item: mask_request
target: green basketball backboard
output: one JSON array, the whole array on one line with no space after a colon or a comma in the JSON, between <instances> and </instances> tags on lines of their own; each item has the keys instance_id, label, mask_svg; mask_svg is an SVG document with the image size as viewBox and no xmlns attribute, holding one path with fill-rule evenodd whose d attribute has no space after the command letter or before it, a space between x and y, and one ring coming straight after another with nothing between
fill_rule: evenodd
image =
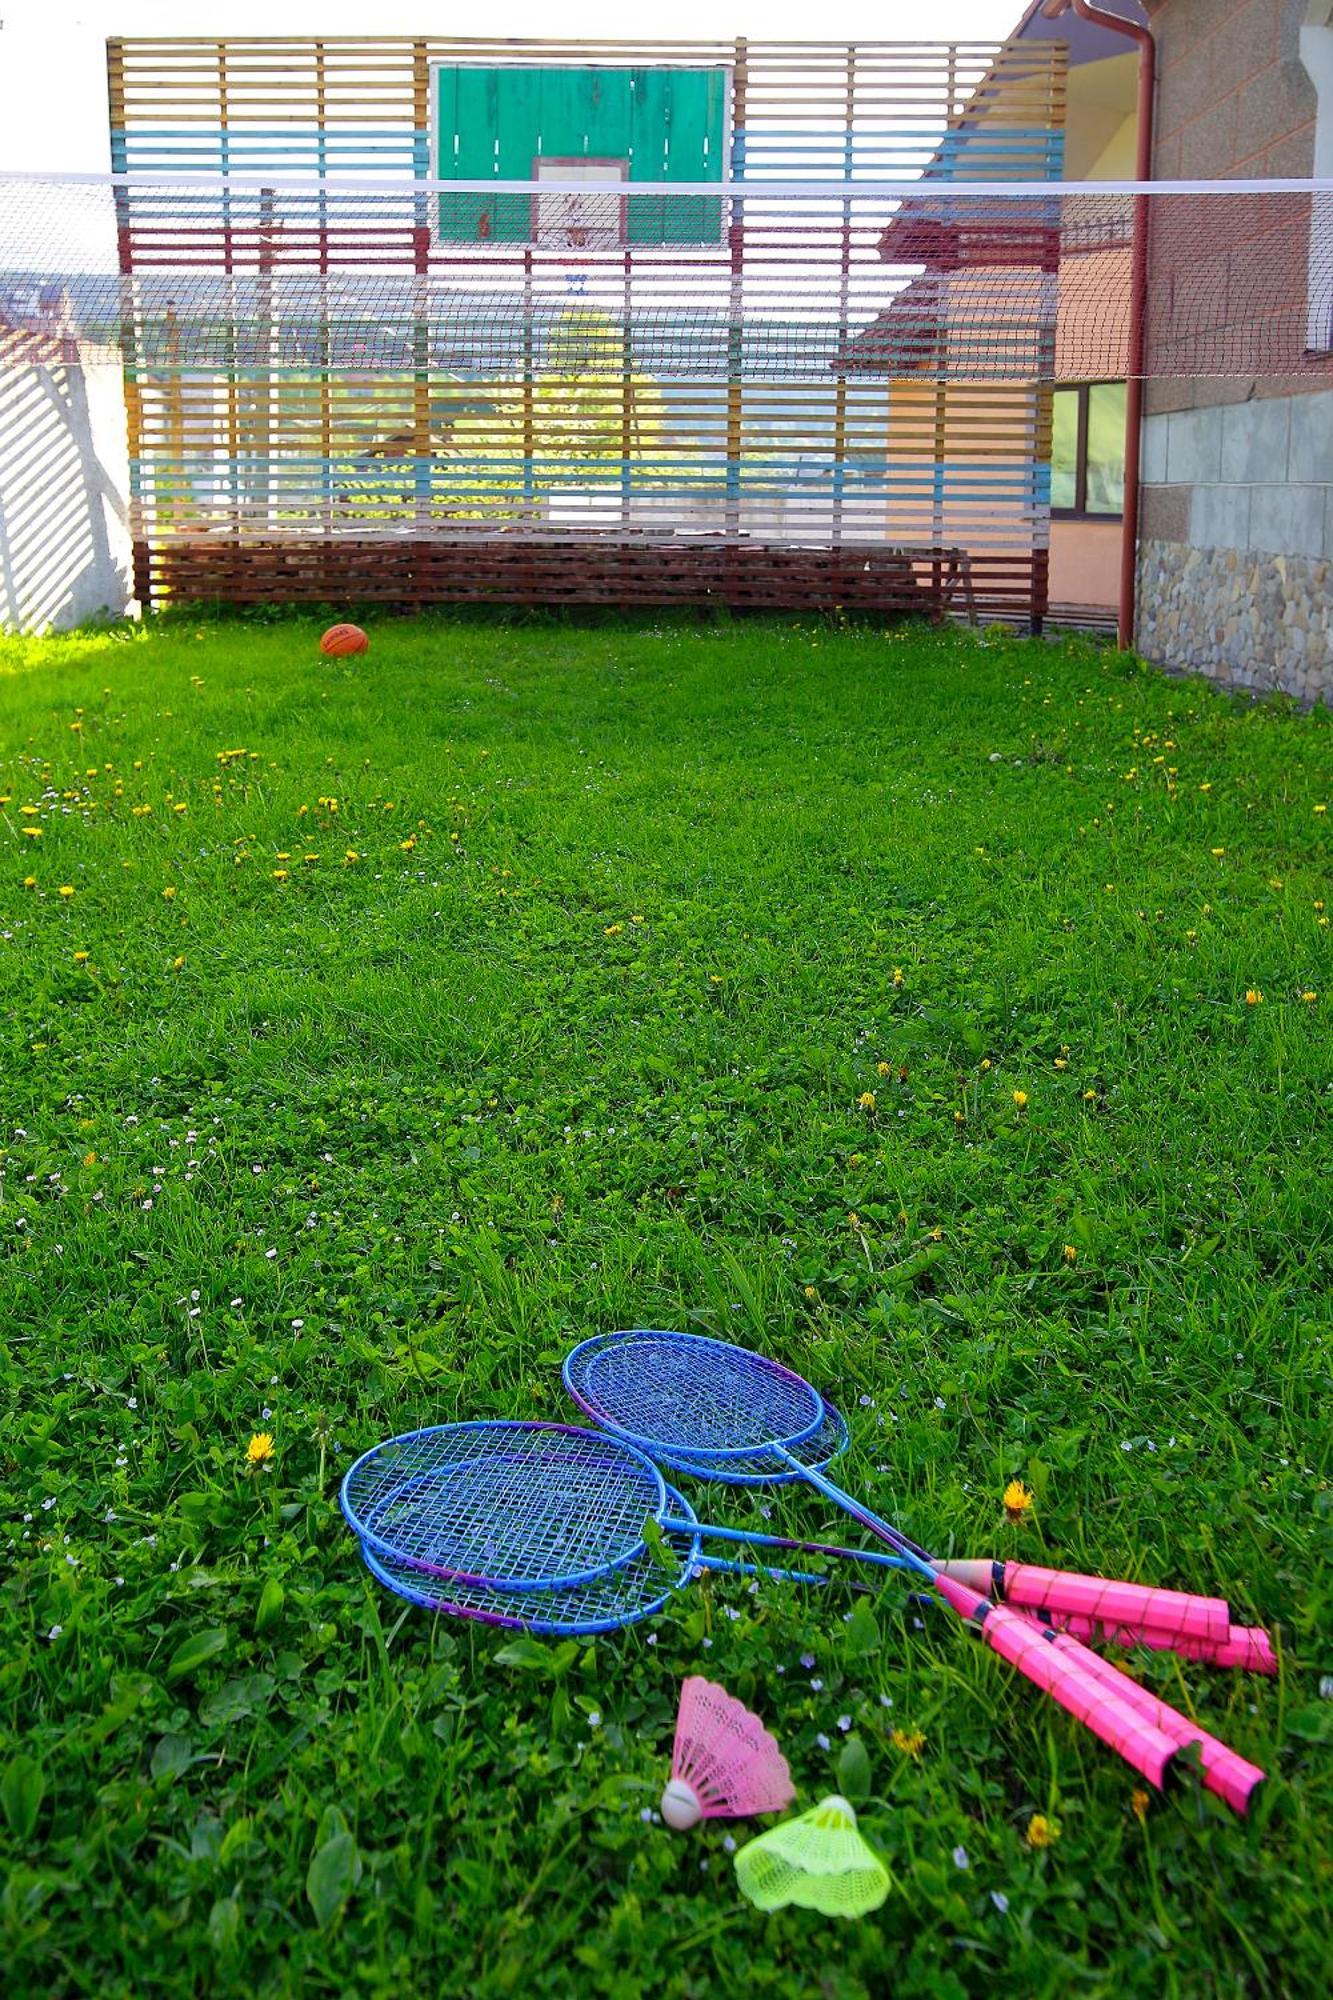
<instances>
[{"instance_id":1,"label":"green basketball backboard","mask_svg":"<svg viewBox=\"0 0 1333 2000\"><path fill-rule=\"evenodd\" d=\"M722 181L730 132L731 72L725 67L480 66L438 63L431 66L431 174L437 181L554 181L563 188L548 195L441 195L438 206L437 234L447 241L528 243L573 252L637 245L716 244L722 229L722 203L705 196L627 202L633 183Z\"/></svg>"}]
</instances>

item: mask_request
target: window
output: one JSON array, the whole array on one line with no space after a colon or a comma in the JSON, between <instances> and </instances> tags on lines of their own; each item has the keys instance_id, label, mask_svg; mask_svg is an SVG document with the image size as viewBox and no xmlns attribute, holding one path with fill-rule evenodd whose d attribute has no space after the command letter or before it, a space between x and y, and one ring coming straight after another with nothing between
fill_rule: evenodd
<instances>
[{"instance_id":1,"label":"window","mask_svg":"<svg viewBox=\"0 0 1333 2000\"><path fill-rule=\"evenodd\" d=\"M1108 382L1058 388L1054 393L1051 471L1051 503L1053 514L1068 517L1118 519L1123 512L1126 384Z\"/></svg>"}]
</instances>

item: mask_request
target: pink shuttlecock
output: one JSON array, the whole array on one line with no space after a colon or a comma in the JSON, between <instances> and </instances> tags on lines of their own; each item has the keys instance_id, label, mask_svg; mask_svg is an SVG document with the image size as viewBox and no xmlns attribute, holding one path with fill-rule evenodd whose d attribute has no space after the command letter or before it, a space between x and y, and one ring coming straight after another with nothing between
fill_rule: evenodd
<instances>
[{"instance_id":1,"label":"pink shuttlecock","mask_svg":"<svg viewBox=\"0 0 1333 2000\"><path fill-rule=\"evenodd\" d=\"M785 1757L759 1719L722 1688L697 1675L683 1682L673 1752L671 1778L662 1796L661 1813L668 1827L685 1831L706 1817L740 1818L784 1809L796 1796Z\"/></svg>"}]
</instances>

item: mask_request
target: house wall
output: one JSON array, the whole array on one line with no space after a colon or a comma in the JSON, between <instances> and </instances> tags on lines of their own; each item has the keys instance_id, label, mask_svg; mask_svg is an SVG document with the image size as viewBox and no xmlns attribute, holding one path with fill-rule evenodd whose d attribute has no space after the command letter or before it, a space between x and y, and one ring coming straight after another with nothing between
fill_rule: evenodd
<instances>
[{"instance_id":1,"label":"house wall","mask_svg":"<svg viewBox=\"0 0 1333 2000\"><path fill-rule=\"evenodd\" d=\"M1114 610L1118 602L1120 551L1122 530L1121 521L1063 520L1052 521L1049 590L1051 605Z\"/></svg>"},{"instance_id":2,"label":"house wall","mask_svg":"<svg viewBox=\"0 0 1333 2000\"><path fill-rule=\"evenodd\" d=\"M103 613L122 615L131 603L131 551L126 523L128 471L122 368L119 354L39 336L9 334L0 340L0 629L37 633L67 627Z\"/></svg>"},{"instance_id":3,"label":"house wall","mask_svg":"<svg viewBox=\"0 0 1333 2000\"><path fill-rule=\"evenodd\" d=\"M1206 203L1155 207L1151 245L1136 643L1147 658L1249 687L1280 687L1306 699L1333 696L1333 357L1303 357L1309 209L1264 198L1257 204L1246 256L1263 260L1264 286L1244 274L1245 303L1227 300L1226 244L1213 256L1206 239ZM1314 170L1316 93L1299 54L1299 30L1310 14L1305 0L1147 0L1160 58L1154 170L1159 178L1210 179L1309 176ZM1209 296L1222 307L1213 342L1245 338L1245 314L1263 310L1269 331L1289 324L1292 373L1278 377L1192 375L1180 363L1172 290L1188 312Z\"/></svg>"}]
</instances>

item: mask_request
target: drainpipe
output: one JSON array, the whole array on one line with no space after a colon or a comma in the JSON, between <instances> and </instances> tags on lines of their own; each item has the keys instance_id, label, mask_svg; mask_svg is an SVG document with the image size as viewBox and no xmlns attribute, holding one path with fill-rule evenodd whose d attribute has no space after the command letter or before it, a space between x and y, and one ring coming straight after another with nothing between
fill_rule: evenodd
<instances>
[{"instance_id":1,"label":"drainpipe","mask_svg":"<svg viewBox=\"0 0 1333 2000\"><path fill-rule=\"evenodd\" d=\"M1137 548L1140 507L1140 463L1146 323L1147 270L1150 197L1136 195L1132 256L1128 378L1127 382L1124 498L1117 637L1120 650L1131 650L1134 644ZM1058 19L1071 5L1075 14L1089 23L1129 37L1139 48L1136 153L1136 180L1147 183L1152 177L1156 58L1156 43L1149 29L1085 0L1047 0L1040 10L1045 18Z\"/></svg>"}]
</instances>

